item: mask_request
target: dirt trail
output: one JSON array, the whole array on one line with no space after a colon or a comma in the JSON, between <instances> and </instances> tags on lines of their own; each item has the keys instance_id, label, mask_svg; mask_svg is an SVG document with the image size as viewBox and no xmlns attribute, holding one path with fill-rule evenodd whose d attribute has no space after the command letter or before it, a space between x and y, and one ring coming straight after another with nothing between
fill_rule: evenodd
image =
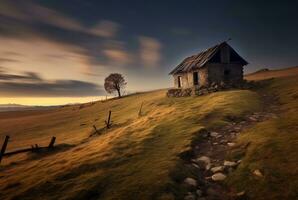
<instances>
[{"instance_id":1,"label":"dirt trail","mask_svg":"<svg viewBox=\"0 0 298 200\"><path fill-rule=\"evenodd\" d=\"M197 188L196 193L189 193L184 199L211 200L245 199L242 192L237 194L232 192L221 184L222 181L217 179L223 179L237 167L241 160L228 162L225 162L227 152L236 145L234 142L237 136L243 131L251 127L260 122L277 117L278 109L279 108L277 99L272 94L260 94L263 104L263 108L261 112L250 114L240 121L236 119L234 120L228 125L222 128L214 130L209 130L209 133L206 133L202 140L197 143L194 148L195 155L189 162L199 170L199 174L196 178L197 184ZM242 148L246 148L249 144Z\"/></svg>"}]
</instances>

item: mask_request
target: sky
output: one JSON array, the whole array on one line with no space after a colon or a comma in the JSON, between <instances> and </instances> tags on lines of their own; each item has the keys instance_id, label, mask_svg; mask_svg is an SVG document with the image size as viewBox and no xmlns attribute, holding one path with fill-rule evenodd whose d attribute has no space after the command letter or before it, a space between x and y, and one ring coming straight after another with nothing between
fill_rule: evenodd
<instances>
[{"instance_id":1,"label":"sky","mask_svg":"<svg viewBox=\"0 0 298 200\"><path fill-rule=\"evenodd\" d=\"M168 73L186 57L195 54L230 38L229 44L244 58L250 63L245 68L246 74L262 68L270 68L274 69L298 65L298 11L298 1L286 0L282 1L230 0L165 0L161 1L127 0L109 0L105 1L97 0L0 0L0 104L15 103L30 105L49 105L85 102L102 98L107 95L103 87L105 77L112 73L122 73L127 81L126 93L172 87L172 80Z\"/></svg>"}]
</instances>

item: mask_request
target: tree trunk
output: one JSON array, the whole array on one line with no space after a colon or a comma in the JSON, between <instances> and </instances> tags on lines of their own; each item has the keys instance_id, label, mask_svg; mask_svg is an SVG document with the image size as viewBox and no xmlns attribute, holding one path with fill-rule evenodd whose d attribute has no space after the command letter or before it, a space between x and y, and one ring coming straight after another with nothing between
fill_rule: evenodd
<instances>
[{"instance_id":1,"label":"tree trunk","mask_svg":"<svg viewBox=\"0 0 298 200\"><path fill-rule=\"evenodd\" d=\"M120 97L121 99L121 96L120 89L117 89L119 99Z\"/></svg>"}]
</instances>

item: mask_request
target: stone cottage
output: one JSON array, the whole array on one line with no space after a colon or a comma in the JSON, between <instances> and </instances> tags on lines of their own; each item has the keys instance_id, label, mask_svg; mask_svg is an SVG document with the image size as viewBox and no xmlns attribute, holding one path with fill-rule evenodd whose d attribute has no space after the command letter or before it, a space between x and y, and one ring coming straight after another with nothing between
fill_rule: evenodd
<instances>
[{"instance_id":1,"label":"stone cottage","mask_svg":"<svg viewBox=\"0 0 298 200\"><path fill-rule=\"evenodd\" d=\"M197 89L203 87L207 87L213 84L219 84L223 83L236 84L243 80L243 66L249 64L226 42L222 42L200 53L186 58L174 69L170 73L174 78L174 84L175 88L179 88L184 89L189 88L193 88Z\"/></svg>"}]
</instances>

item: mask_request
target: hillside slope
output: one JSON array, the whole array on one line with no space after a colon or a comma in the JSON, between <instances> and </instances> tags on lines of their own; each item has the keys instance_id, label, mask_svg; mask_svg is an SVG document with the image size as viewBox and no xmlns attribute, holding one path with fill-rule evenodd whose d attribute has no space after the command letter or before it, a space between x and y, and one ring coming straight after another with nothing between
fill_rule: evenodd
<instances>
[{"instance_id":1,"label":"hillside slope","mask_svg":"<svg viewBox=\"0 0 298 200\"><path fill-rule=\"evenodd\" d=\"M289 199L297 199L298 195L298 181L297 177L298 173L298 84L298 76L292 73L294 69L287 69L280 73L281 77L261 82L261 87L257 90L261 94L273 94L278 100L278 117L259 123L254 127L243 132L239 137L237 141L239 146L249 143L250 144L246 151L241 153L245 155L242 159L242 163L227 181L227 184L235 188L239 191L245 191L250 199L268 199L272 200ZM253 175L253 171L257 169L261 171L263 177L257 177ZM272 72L265 72L261 75L267 78L272 76ZM239 151L235 150L230 156L235 156L239 155ZM285 74L292 75L284 78ZM256 80L261 77L255 76ZM278 76L277 72L274 76Z\"/></svg>"},{"instance_id":2,"label":"hillside slope","mask_svg":"<svg viewBox=\"0 0 298 200\"><path fill-rule=\"evenodd\" d=\"M130 96L125 98L81 106L70 106L50 111L13 113L8 115L0 114L0 122L1 138L8 133L13 137L8 149L20 148L34 143L47 144L51 135L56 135L58 143L70 143L76 146L64 146L51 154L45 155L22 155L4 159L1 168L0 190L2 198L7 199L14 197L20 199L145 199L163 198L170 189L171 182L170 173L175 167L179 159L178 155L190 148L191 141L202 127L220 126L229 123L229 119L233 116L239 117L245 114L259 109L258 95L254 92L245 90L233 90L235 91L220 92L202 97L174 98L167 98L164 91L159 91ZM99 128L103 127L107 112L112 109L113 128L98 136L88 138L94 124ZM142 102L144 102L142 116L138 118L138 112Z\"/></svg>"},{"instance_id":3,"label":"hillside slope","mask_svg":"<svg viewBox=\"0 0 298 200\"><path fill-rule=\"evenodd\" d=\"M297 76L298 74L298 66L296 67L292 67L284 69L270 70L268 69L262 70L252 73L245 75L245 79L248 80L252 80L254 81L267 79L272 78L277 78L293 76Z\"/></svg>"},{"instance_id":4,"label":"hillside slope","mask_svg":"<svg viewBox=\"0 0 298 200\"><path fill-rule=\"evenodd\" d=\"M30 153L4 158L0 166L0 187L1 199L105 199L174 199L174 195L179 198L179 190L172 176L182 176L186 178L188 172L183 168L177 168L181 160L179 156L190 149L193 142L198 139L200 130L204 128L211 129L233 124L233 120L261 110L264 105L261 97L264 93L278 96L280 112L278 119L272 119L262 122L240 134L236 143L240 144L250 142L250 146L242 154L242 161L238 168L228 177L226 184L237 191L245 191L249 199L294 199L297 193L297 176L298 154L297 117L298 75L290 78L277 78L259 83L259 88L255 90L235 90L220 92L198 97L167 98L163 90L129 96L124 98L73 106L68 106L46 111L29 111L0 113L0 143L7 133L12 139L8 146L8 150L18 149L37 143L46 146L53 135L57 136L58 148L50 153ZM89 137L90 133L94 132L92 126L96 125L98 129L102 129L109 110L112 111L112 128L108 130L102 130L100 135ZM253 169L260 169L265 177L256 179L252 174ZM138 116L139 109L143 101L142 115ZM239 156L231 152L230 157Z\"/></svg>"}]
</instances>

